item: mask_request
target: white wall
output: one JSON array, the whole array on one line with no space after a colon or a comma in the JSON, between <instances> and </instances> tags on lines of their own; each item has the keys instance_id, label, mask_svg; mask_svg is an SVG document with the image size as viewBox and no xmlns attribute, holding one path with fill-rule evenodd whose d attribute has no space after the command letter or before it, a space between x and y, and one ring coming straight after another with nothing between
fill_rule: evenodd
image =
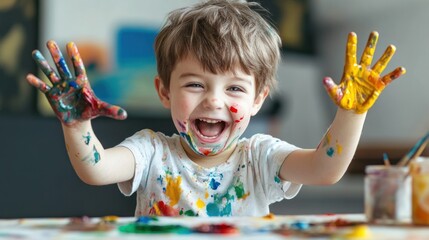
<instances>
[{"instance_id":1,"label":"white wall","mask_svg":"<svg viewBox=\"0 0 429 240\"><path fill-rule=\"evenodd\" d=\"M279 78L279 86L280 90L286 97L286 112L283 113L283 127L281 131L282 138L291 143L304 148L315 148L319 143L323 135L327 129L330 123L333 119L333 115L321 100L326 93L322 83L321 73L317 59L312 58L308 56L302 56L286 55L283 60L278 72Z\"/></svg>"},{"instance_id":2,"label":"white wall","mask_svg":"<svg viewBox=\"0 0 429 240\"><path fill-rule=\"evenodd\" d=\"M381 144L414 143L429 130L429 79L427 72L429 68L429 47L428 43L429 35L429 29L427 25L429 21L429 1L392 1L384 2L387 6L367 14L356 13L348 19L340 21L332 21L320 28L317 41L321 52L321 67L323 72L334 77L338 82L341 75L344 62L345 46L348 32L354 31L358 34L359 48L359 58L369 34L373 30L378 31L380 35L375 57L373 62L381 56L388 44L394 44L397 48L397 52L384 72L387 73L398 66L403 66L408 70L405 75L387 87L369 113L365 125L361 143L366 144ZM369 0L359 1L346 0L352 10L355 5L365 5L369 10L374 2ZM388 3L395 3L390 8Z\"/></svg>"}]
</instances>

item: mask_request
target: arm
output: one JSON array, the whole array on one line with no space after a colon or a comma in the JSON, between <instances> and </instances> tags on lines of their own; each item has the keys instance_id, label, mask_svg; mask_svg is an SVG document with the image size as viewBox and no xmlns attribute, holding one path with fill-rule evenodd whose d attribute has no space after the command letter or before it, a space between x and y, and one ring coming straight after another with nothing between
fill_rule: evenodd
<instances>
[{"instance_id":1,"label":"arm","mask_svg":"<svg viewBox=\"0 0 429 240\"><path fill-rule=\"evenodd\" d=\"M51 54L57 68L59 75L51 68L41 53L37 50L33 52L33 57L38 65L53 85L49 86L44 82L30 73L27 77L27 81L32 85L44 93L56 115L60 119L64 134L67 151L72 164L76 172L81 179L88 184L101 185L125 181L133 178L134 168L134 159L132 154L128 149L117 147L109 149L104 149L100 142L94 134L91 124L91 119L100 116L106 116L118 119L125 119L127 115L125 111L121 108L102 101L96 97L90 86L82 60L76 46L72 43L67 44L67 50L73 64L75 72L75 77L71 74L61 53L57 44L52 41L48 41L47 46Z\"/></svg>"},{"instance_id":2,"label":"arm","mask_svg":"<svg viewBox=\"0 0 429 240\"><path fill-rule=\"evenodd\" d=\"M371 108L380 94L388 84L405 73L405 68L399 67L381 78L380 74L385 68L395 52L395 48L392 44L387 48L383 55L372 68L370 67L378 38L378 32L372 32L369 38L359 65L356 60L357 37L355 33L349 33L346 55L346 61L343 76L340 84L336 85L331 78L324 78L324 86L331 98L339 107L332 124L316 149L297 150L290 154L285 160L280 171L280 177L285 180L297 183L308 184L331 184L336 182L343 176L349 165L353 157L360 138L367 111Z\"/></svg>"}]
</instances>

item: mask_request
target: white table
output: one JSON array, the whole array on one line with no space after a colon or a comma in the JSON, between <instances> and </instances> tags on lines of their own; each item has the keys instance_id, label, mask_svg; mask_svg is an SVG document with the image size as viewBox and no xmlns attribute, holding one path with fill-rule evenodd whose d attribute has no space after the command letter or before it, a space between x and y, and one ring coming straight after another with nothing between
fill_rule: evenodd
<instances>
[{"instance_id":1,"label":"white table","mask_svg":"<svg viewBox=\"0 0 429 240\"><path fill-rule=\"evenodd\" d=\"M365 224L365 218L363 214L346 214L342 215L299 215L277 216L270 218L246 217L214 218L188 217L179 217L175 218L161 217L147 224L166 225L179 225L190 229L190 233L184 234L171 233L165 234L156 234L124 233L119 230L119 226L133 223L138 219L133 217L120 217L110 230L102 231L83 231L70 228L70 218L64 218L18 219L0 219L0 240L7 239L72 239L76 240L83 239L157 239L217 239L221 238L234 239L262 239L266 240L273 239L331 239L334 237L338 239L350 239L349 235L356 231L358 227L354 226L338 227L329 235L317 235L311 234L315 230L295 231L291 231L286 236L284 231L280 234L274 230L284 229L298 223L307 223L323 225L329 222L334 222L339 220L351 223L363 223L359 227L365 229L369 232L361 239L387 239L391 240L398 239L410 239L414 240L425 239L429 239L429 227L418 227L407 224L400 226L383 226L369 225ZM191 231L197 226L204 224L219 224L224 223L233 225L237 228L237 233L224 235L196 233ZM87 224L93 226L100 222L100 218L91 218ZM320 232L321 228L320 225L317 231Z\"/></svg>"}]
</instances>

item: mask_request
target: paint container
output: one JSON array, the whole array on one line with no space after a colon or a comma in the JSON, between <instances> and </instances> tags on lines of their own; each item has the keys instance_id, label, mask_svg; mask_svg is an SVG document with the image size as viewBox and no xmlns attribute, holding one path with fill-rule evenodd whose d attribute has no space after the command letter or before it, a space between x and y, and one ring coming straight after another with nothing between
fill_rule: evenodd
<instances>
[{"instance_id":1,"label":"paint container","mask_svg":"<svg viewBox=\"0 0 429 240\"><path fill-rule=\"evenodd\" d=\"M379 224L393 224L409 222L411 218L411 178L408 173L408 167L377 165L366 166L365 170L366 174L364 184L364 189L365 193L364 202L365 214L368 222Z\"/></svg>"},{"instance_id":2,"label":"paint container","mask_svg":"<svg viewBox=\"0 0 429 240\"><path fill-rule=\"evenodd\" d=\"M410 171L412 178L412 223L418 225L429 225L429 157L419 157L414 161L410 163Z\"/></svg>"}]
</instances>

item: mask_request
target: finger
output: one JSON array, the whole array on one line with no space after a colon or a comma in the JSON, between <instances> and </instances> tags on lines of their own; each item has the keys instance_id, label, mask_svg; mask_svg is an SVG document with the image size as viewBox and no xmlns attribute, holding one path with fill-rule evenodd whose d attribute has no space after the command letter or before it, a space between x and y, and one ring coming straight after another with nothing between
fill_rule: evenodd
<instances>
[{"instance_id":1,"label":"finger","mask_svg":"<svg viewBox=\"0 0 429 240\"><path fill-rule=\"evenodd\" d=\"M376 43L377 45L379 35L378 32L373 31L370 35L367 42L365 49L362 56L360 64L364 67L364 66L368 66L371 65L376 47Z\"/></svg>"},{"instance_id":2,"label":"finger","mask_svg":"<svg viewBox=\"0 0 429 240\"><path fill-rule=\"evenodd\" d=\"M357 41L357 36L354 32L350 32L348 36L346 51L345 68L345 72L350 72L352 67L356 65L357 61L356 59Z\"/></svg>"},{"instance_id":3,"label":"finger","mask_svg":"<svg viewBox=\"0 0 429 240\"><path fill-rule=\"evenodd\" d=\"M343 92L342 94L341 88L338 87L332 79L333 78L327 77L326 76L323 80L323 84L329 96L336 102L340 102L343 97Z\"/></svg>"},{"instance_id":4,"label":"finger","mask_svg":"<svg viewBox=\"0 0 429 240\"><path fill-rule=\"evenodd\" d=\"M26 77L28 83L33 86L35 87L44 93L48 92L50 89L50 87L44 82L32 74L28 74Z\"/></svg>"},{"instance_id":5,"label":"finger","mask_svg":"<svg viewBox=\"0 0 429 240\"><path fill-rule=\"evenodd\" d=\"M60 81L60 79L56 72L54 71L42 54L39 50L35 50L32 52L32 56L38 66L49 79L51 82L52 83L54 84Z\"/></svg>"},{"instance_id":6,"label":"finger","mask_svg":"<svg viewBox=\"0 0 429 240\"><path fill-rule=\"evenodd\" d=\"M387 85L394 80L398 78L404 74L406 73L406 69L402 67L399 67L394 70L386 75L382 77L381 81L384 82L385 85Z\"/></svg>"},{"instance_id":7,"label":"finger","mask_svg":"<svg viewBox=\"0 0 429 240\"><path fill-rule=\"evenodd\" d=\"M355 84L352 81L348 80L349 81L345 81L345 85L342 86L342 92L347 94L347 97L343 97L339 103L338 106L343 107L341 108L346 109L348 110L353 109L356 107L357 99L357 93Z\"/></svg>"},{"instance_id":8,"label":"finger","mask_svg":"<svg viewBox=\"0 0 429 240\"><path fill-rule=\"evenodd\" d=\"M119 120L123 120L127 118L127 112L122 108L118 106L112 105L105 102L101 102L100 109L100 114L104 116L110 117Z\"/></svg>"},{"instance_id":9,"label":"finger","mask_svg":"<svg viewBox=\"0 0 429 240\"><path fill-rule=\"evenodd\" d=\"M83 79L87 81L85 68L83 62L79 53L76 45L72 42L71 42L67 44L67 51L69 56L72 60L73 66L74 64L75 75L76 77L80 76L81 78L79 79Z\"/></svg>"},{"instance_id":10,"label":"finger","mask_svg":"<svg viewBox=\"0 0 429 240\"><path fill-rule=\"evenodd\" d=\"M379 74L384 71L384 70L394 54L396 50L396 47L393 45L389 45L382 56L373 67L373 71L378 74Z\"/></svg>"},{"instance_id":11,"label":"finger","mask_svg":"<svg viewBox=\"0 0 429 240\"><path fill-rule=\"evenodd\" d=\"M67 64L57 44L53 41L48 41L47 44L47 46L55 63L55 64L60 75L63 80L68 80L72 79L72 75L67 66Z\"/></svg>"}]
</instances>

